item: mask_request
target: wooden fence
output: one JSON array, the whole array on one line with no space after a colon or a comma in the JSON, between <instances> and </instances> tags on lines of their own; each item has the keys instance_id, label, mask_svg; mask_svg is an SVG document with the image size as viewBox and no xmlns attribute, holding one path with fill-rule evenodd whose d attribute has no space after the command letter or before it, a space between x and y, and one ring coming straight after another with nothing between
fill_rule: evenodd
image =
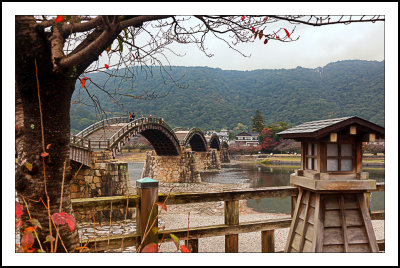
<instances>
[{"instance_id":1,"label":"wooden fence","mask_svg":"<svg viewBox=\"0 0 400 268\"><path fill-rule=\"evenodd\" d=\"M158 231L158 240L165 242L172 241L168 234L172 234L182 240L189 239L186 244L192 252L198 252L198 239L202 238L218 236L225 236L225 252L238 252L238 234L252 232L261 232L261 246L262 252L274 252L274 230L284 228L290 227L291 221L291 217L239 223L239 200L292 197L292 216L295 206L295 202L298 192L298 188L290 186L282 186L278 187L268 187L253 189L238 190L226 192L194 193L176 193L168 195L166 194L158 194L158 202L163 203L167 198L166 205L212 202L224 201L225 205L224 216L225 224L168 230ZM72 199L72 203L74 211L110 210L111 202L113 209L117 209L136 208L136 219L139 219L142 213L140 201L147 197L139 195L132 196L122 196L104 197L84 199ZM122 247L138 246L143 236L143 231L137 230L137 232L123 235L116 235L101 237L96 237L96 240L92 239L82 240L82 244L86 244L92 251L102 252L107 249L117 249ZM384 220L385 214L383 210L381 211L371 211L371 220ZM385 183L376 183L377 188L373 191L384 191L385 187ZM378 245L381 251L384 251L384 240L378 240ZM153 207L157 210L157 206Z\"/></svg>"}]
</instances>

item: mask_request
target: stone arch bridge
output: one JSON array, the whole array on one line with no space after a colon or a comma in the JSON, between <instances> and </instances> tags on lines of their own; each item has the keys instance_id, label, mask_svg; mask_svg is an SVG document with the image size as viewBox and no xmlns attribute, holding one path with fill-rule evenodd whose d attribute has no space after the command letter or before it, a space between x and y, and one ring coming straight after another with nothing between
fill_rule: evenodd
<instances>
[{"instance_id":1,"label":"stone arch bridge","mask_svg":"<svg viewBox=\"0 0 400 268\"><path fill-rule=\"evenodd\" d=\"M143 135L155 149L147 154L141 177L150 177L162 182L201 182L200 171L221 168L221 162L229 162L227 144L221 145L217 134L207 138L199 128L193 128L189 130L172 129L160 118L142 118L131 121L125 117L115 117L100 121L88 127L75 135L71 135L70 146L70 155L73 177L70 184L71 198L88 198L105 196L126 195L132 194L131 187L132 187L128 173L128 164L115 159L116 155L128 141L138 134ZM75 213L76 220L91 220L91 213ZM126 216L124 211L113 210L113 219L122 219ZM108 217L107 210L103 216ZM127 213L132 214L132 210Z\"/></svg>"},{"instance_id":2,"label":"stone arch bridge","mask_svg":"<svg viewBox=\"0 0 400 268\"><path fill-rule=\"evenodd\" d=\"M162 118L141 118L131 121L126 117L116 117L103 120L91 125L75 135L71 135L70 150L70 159L78 164L87 167L92 167L95 163L106 162L115 158L117 154L127 142L135 136L139 134L143 135L151 144L154 148L154 152L148 153L142 176L158 177L159 180L175 182L184 182L201 181L199 171L214 169L220 169L221 162L229 162L229 157L226 144L222 146L218 136L214 133L208 140L203 132L198 128L193 128L187 131L177 128L173 130Z\"/></svg>"}]
</instances>

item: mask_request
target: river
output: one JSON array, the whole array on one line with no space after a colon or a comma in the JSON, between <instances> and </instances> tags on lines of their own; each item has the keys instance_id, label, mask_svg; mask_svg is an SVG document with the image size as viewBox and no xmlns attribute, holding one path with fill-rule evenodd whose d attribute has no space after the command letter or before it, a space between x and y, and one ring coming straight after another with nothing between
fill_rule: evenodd
<instances>
[{"instance_id":1,"label":"river","mask_svg":"<svg viewBox=\"0 0 400 268\"><path fill-rule=\"evenodd\" d=\"M285 186L289 185L290 176L288 176L296 170L300 168L300 166L266 166L256 163L240 163L232 165L227 165L222 167L221 171L213 173L205 173L201 174L202 179L204 182L215 183L250 183L250 187L255 188L262 187ZM290 197L280 199L278 198L271 198L247 200L247 206L259 212L290 213ZM377 192L372 194L371 210L384 210L384 192ZM369 172L369 177L379 182L383 182L385 177L385 168L363 168L363 171Z\"/></svg>"}]
</instances>

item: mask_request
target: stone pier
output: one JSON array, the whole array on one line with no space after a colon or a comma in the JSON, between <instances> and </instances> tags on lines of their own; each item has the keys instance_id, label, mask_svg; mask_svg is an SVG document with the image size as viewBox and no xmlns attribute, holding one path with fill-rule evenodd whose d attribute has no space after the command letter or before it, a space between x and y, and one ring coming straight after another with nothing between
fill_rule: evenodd
<instances>
[{"instance_id":1,"label":"stone pier","mask_svg":"<svg viewBox=\"0 0 400 268\"><path fill-rule=\"evenodd\" d=\"M110 196L119 196L128 195L129 193L130 184L128 172L128 164L117 160L111 159L111 152L92 152L92 162L90 168L82 166L77 175L72 178L70 186L72 199L79 198L88 198ZM76 212L75 215L76 220L81 221L91 221L93 217L93 213L89 212L85 213ZM121 220L125 218L125 209L117 210L118 209L112 211L112 220ZM96 212L96 221L106 220L109 219L110 210L106 211ZM74 176L80 166L74 166L72 172ZM128 210L127 218L132 218L132 209Z\"/></svg>"},{"instance_id":2,"label":"stone pier","mask_svg":"<svg viewBox=\"0 0 400 268\"><path fill-rule=\"evenodd\" d=\"M194 152L190 150L186 150L178 156L157 156L154 151L147 153L145 165L143 170L142 177L149 177L157 180L161 182L201 182L200 172L208 170L217 170L221 169L220 155L216 149L210 149L206 152Z\"/></svg>"}]
</instances>

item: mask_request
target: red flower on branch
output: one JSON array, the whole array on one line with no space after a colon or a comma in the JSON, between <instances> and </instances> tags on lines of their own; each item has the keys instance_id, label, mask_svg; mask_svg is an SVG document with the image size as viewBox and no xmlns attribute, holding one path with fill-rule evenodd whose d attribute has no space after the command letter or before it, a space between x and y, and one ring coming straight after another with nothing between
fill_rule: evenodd
<instances>
[{"instance_id":1,"label":"red flower on branch","mask_svg":"<svg viewBox=\"0 0 400 268\"><path fill-rule=\"evenodd\" d=\"M64 18L64 16L60 15L58 15L56 19L56 23L57 23L61 22Z\"/></svg>"},{"instance_id":2,"label":"red flower on branch","mask_svg":"<svg viewBox=\"0 0 400 268\"><path fill-rule=\"evenodd\" d=\"M87 77L83 78L82 78L80 83L82 84L82 87L84 87L87 79L89 78Z\"/></svg>"}]
</instances>

